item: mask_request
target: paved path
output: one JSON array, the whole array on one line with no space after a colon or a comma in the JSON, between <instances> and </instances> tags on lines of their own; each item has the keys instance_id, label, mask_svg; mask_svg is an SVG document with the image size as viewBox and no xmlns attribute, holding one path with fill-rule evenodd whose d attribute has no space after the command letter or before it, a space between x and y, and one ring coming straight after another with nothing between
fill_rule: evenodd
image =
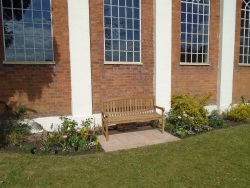
<instances>
[{"instance_id":1,"label":"paved path","mask_svg":"<svg viewBox=\"0 0 250 188\"><path fill-rule=\"evenodd\" d=\"M105 152L115 151L119 150L135 148L144 146L157 144L169 142L180 140L180 139L166 132L162 134L159 129L153 129L146 126L147 127L139 127L137 131L121 133L117 131L110 131L109 140L110 141L106 141L106 139L104 135L99 135L98 138L102 147L103 148Z\"/></svg>"}]
</instances>

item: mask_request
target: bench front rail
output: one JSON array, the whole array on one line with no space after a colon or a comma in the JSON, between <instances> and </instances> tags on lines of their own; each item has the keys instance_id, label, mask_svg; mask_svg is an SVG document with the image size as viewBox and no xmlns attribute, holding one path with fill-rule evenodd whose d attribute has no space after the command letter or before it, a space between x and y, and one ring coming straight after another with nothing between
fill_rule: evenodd
<instances>
[{"instance_id":1,"label":"bench front rail","mask_svg":"<svg viewBox=\"0 0 250 188\"><path fill-rule=\"evenodd\" d=\"M109 140L108 127L110 125L125 123L140 122L145 122L153 120L159 120L161 121L161 125L162 133L164 132L164 108L155 105L155 100L154 96L142 96L142 97L120 98L113 99L104 101L102 107L102 133L106 136L106 140ZM158 110L162 113L158 113L156 109L160 109Z\"/></svg>"}]
</instances>

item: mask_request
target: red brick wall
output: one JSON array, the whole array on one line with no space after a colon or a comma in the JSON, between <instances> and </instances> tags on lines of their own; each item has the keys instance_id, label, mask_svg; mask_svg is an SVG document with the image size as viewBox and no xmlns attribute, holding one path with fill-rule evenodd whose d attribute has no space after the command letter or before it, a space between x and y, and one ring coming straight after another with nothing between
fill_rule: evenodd
<instances>
[{"instance_id":1,"label":"red brick wall","mask_svg":"<svg viewBox=\"0 0 250 188\"><path fill-rule=\"evenodd\" d=\"M181 1L173 1L173 5L172 10L173 10L172 17L172 55L172 95L177 94L189 93L193 95L201 96L206 93L211 93L212 95L211 99L209 103L212 104L217 104L217 90L218 68L219 40L218 37L220 25L220 1L216 0L210 0L210 12L210 25L209 58L210 66L180 66L180 38L181 26L180 22L181 18Z\"/></svg>"},{"instance_id":2,"label":"red brick wall","mask_svg":"<svg viewBox=\"0 0 250 188\"><path fill-rule=\"evenodd\" d=\"M66 115L71 114L71 96L70 73L69 45L67 0L52 0L52 6L54 46L56 65L3 65L2 63L4 59L3 50L3 44L2 37L0 37L0 99L6 102L13 101L21 102L29 107L36 109L39 113L35 116L49 116L65 114ZM0 36L2 36L2 27L0 29ZM0 27L3 25L0 22Z\"/></svg>"},{"instance_id":3,"label":"red brick wall","mask_svg":"<svg viewBox=\"0 0 250 188\"><path fill-rule=\"evenodd\" d=\"M98 113L101 109L101 101L110 98L120 96L149 95L153 95L153 85L154 63L154 33L153 35L154 27L153 4L153 0L141 0L141 13L142 21L141 19L142 31L141 36L142 40L141 49L143 66L133 65L104 65L104 51L103 18L103 0L96 0L94 1L89 1L90 5L90 16L91 44L92 79L93 105L93 113Z\"/></svg>"},{"instance_id":4,"label":"red brick wall","mask_svg":"<svg viewBox=\"0 0 250 188\"><path fill-rule=\"evenodd\" d=\"M250 67L243 67L238 65L239 61L240 43L240 33L241 21L240 23L241 16L241 12L242 0L237 0L236 23L235 42L235 51L234 56L235 54L234 61L234 67L233 86L233 103L239 103L237 102L241 101L241 96L243 96L248 100L250 100Z\"/></svg>"}]
</instances>

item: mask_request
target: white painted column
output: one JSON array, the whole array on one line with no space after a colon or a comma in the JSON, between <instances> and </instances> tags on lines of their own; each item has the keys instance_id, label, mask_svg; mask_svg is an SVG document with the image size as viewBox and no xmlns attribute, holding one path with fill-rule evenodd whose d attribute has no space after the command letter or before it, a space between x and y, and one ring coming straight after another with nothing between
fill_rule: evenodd
<instances>
[{"instance_id":1,"label":"white painted column","mask_svg":"<svg viewBox=\"0 0 250 188\"><path fill-rule=\"evenodd\" d=\"M220 38L220 44L219 69L218 92L218 108L223 111L232 103L233 81L234 56L235 36L235 32L236 10L236 0L221 0L221 18L220 23L221 21L220 31L221 29Z\"/></svg>"},{"instance_id":2,"label":"white painted column","mask_svg":"<svg viewBox=\"0 0 250 188\"><path fill-rule=\"evenodd\" d=\"M90 34L89 11L89 0L68 0L68 9L69 29L70 51L70 57L71 79L72 101L72 116L75 117L85 116L92 115L92 96L91 73L91 68L90 45Z\"/></svg>"},{"instance_id":3,"label":"white painted column","mask_svg":"<svg viewBox=\"0 0 250 188\"><path fill-rule=\"evenodd\" d=\"M172 40L172 0L155 0L155 79L155 85L154 83L155 89L156 103L157 105L165 107L166 111L170 109L171 93L171 62L172 44L171 46Z\"/></svg>"}]
</instances>

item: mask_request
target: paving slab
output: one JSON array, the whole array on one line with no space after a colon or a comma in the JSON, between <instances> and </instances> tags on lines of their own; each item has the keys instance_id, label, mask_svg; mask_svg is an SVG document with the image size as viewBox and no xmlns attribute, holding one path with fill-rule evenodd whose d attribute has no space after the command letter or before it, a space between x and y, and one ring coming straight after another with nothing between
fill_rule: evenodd
<instances>
[{"instance_id":1,"label":"paving slab","mask_svg":"<svg viewBox=\"0 0 250 188\"><path fill-rule=\"evenodd\" d=\"M117 130L111 131L110 130L109 141L106 141L106 139L104 135L99 135L98 137L98 141L99 139L101 145L105 152L109 152L114 151L128 149L134 148L163 143L176 141L180 140L179 138L172 135L166 132L165 131L163 135L159 129L142 128L144 129L134 131L132 132L125 132L121 133L116 131Z\"/></svg>"}]
</instances>

